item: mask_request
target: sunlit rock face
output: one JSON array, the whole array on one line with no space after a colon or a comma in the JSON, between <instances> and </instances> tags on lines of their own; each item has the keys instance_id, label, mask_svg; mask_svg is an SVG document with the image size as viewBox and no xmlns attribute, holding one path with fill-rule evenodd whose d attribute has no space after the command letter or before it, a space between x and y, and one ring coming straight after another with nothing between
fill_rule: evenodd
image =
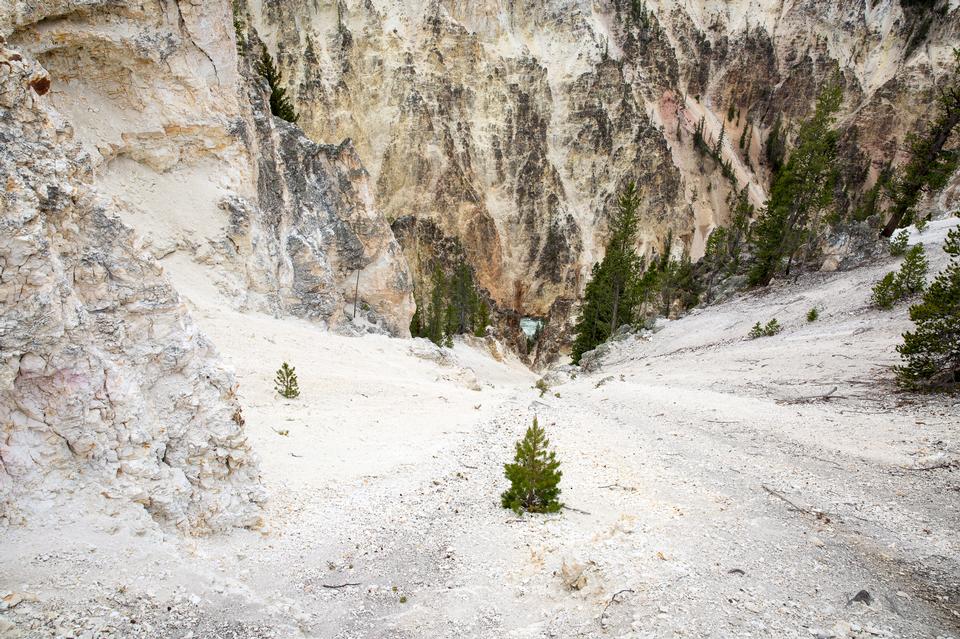
<instances>
[{"instance_id":1,"label":"sunlit rock face","mask_svg":"<svg viewBox=\"0 0 960 639\"><path fill-rule=\"evenodd\" d=\"M639 246L646 253L664 251L666 242L699 258L710 230L728 218L731 192L745 188L754 204L762 204L771 179L763 144L779 118L789 140L798 122L809 114L820 87L833 78L844 86L841 150L847 163L838 196L851 208L887 162L902 160L903 138L930 112L934 78L948 68L951 46L960 41L960 10L955 3L942 3L940 9L902 8L899 2L746 2L594 0L544 0L522 3L499 0L280 0L249 3L249 16L279 62L301 114L301 125L315 141L351 140L373 179L375 199L390 220L416 219L460 243L481 284L502 313L540 317L555 316L581 293L591 264L602 256L607 223L618 193L631 179L640 186L644 210ZM707 141L714 145L723 130L720 152L734 177L725 177L715 162L693 150L693 131L702 118ZM419 233L405 235L416 242L404 251L430 260L433 248Z\"/></svg>"}]
</instances>

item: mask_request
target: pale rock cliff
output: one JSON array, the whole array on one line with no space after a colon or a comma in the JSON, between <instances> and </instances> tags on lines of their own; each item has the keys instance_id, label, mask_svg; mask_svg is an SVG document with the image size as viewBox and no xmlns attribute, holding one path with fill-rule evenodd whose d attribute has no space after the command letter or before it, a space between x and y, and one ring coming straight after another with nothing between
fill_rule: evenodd
<instances>
[{"instance_id":1,"label":"pale rock cliff","mask_svg":"<svg viewBox=\"0 0 960 639\"><path fill-rule=\"evenodd\" d=\"M245 439L234 377L221 364L212 345L196 328L178 295L162 275L162 268L144 251L134 233L117 218L116 210L89 188L93 170L88 157L73 140L71 127L40 97L50 86L50 77L40 66L9 49L0 48L0 172L4 177L4 195L0 203L0 302L3 308L0 333L0 520L15 522L71 482L93 481L107 497L138 501L156 518L192 532L258 524L263 493L255 460ZM29 503L18 498L31 494Z\"/></svg>"},{"instance_id":2,"label":"pale rock cliff","mask_svg":"<svg viewBox=\"0 0 960 639\"><path fill-rule=\"evenodd\" d=\"M312 144L297 129L272 117L265 102L266 85L253 68L253 61L238 57L230 5L226 2L189 3L167 0L158 3L110 2L23 3L6 29L9 42L39 61L51 75L50 101L73 125L79 140L92 157L97 190L118 200L122 219L142 235L179 290L188 293L215 290L224 302L242 308L306 317L334 327L345 323L345 305L352 305L358 269L360 273L359 297L371 320L396 334L406 334L413 309L410 278L386 220L375 204L364 168L347 142L336 147Z\"/></svg>"},{"instance_id":3,"label":"pale rock cliff","mask_svg":"<svg viewBox=\"0 0 960 639\"><path fill-rule=\"evenodd\" d=\"M387 220L376 206L367 173L348 141L334 146L312 143L299 129L270 116L265 85L248 57L238 56L230 5L224 2L19 1L0 3L0 46L7 40L0 63L0 165L4 182L0 242L0 521L18 522L41 497L87 485L105 495L141 502L156 519L198 534L231 526L258 526L264 494L245 436L235 380L189 314L190 299L313 319L320 326L348 328L355 291L366 326L405 335L413 309L410 274Z\"/></svg>"},{"instance_id":4,"label":"pale rock cliff","mask_svg":"<svg viewBox=\"0 0 960 639\"><path fill-rule=\"evenodd\" d=\"M778 118L788 135L811 110L820 87L836 76L844 87L841 151L846 166L838 195L843 206L853 208L885 164L904 160L903 139L932 111L933 80L949 66L951 47L960 42L960 4L952 0L903 6L896 0L875 2L651 0L539 0L531 3L494 0L250 0L245 11L281 65L302 116L300 124L316 140L351 139L376 184L375 198L395 225L418 283L425 281L423 268L454 239L502 315L551 316L547 331L561 332L594 261L602 256L606 225L618 191L635 179L644 199L640 248L646 253L662 252L669 236L675 255L685 250L698 259L711 230L728 219L732 191L745 188L755 206L763 203L771 176L763 148ZM711 146L725 130L720 152L734 178L725 178L716 162L694 150L693 132L701 118Z\"/></svg>"}]
</instances>

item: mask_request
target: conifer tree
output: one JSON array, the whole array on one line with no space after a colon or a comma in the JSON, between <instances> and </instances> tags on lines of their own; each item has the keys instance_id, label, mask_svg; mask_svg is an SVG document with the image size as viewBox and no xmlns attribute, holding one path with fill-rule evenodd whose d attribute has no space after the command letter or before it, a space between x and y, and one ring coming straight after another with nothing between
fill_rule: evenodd
<instances>
[{"instance_id":1,"label":"conifer tree","mask_svg":"<svg viewBox=\"0 0 960 639\"><path fill-rule=\"evenodd\" d=\"M900 174L892 180L890 192L892 204L888 213L888 221L881 233L882 237L891 237L896 229L914 223L915 209L924 193L937 191L944 186L960 164L960 148L950 144L951 137L960 124L960 47L954 50L955 66L951 77L939 91L937 115L924 134L909 136L910 158Z\"/></svg>"},{"instance_id":2,"label":"conifer tree","mask_svg":"<svg viewBox=\"0 0 960 639\"><path fill-rule=\"evenodd\" d=\"M281 85L282 77L281 72L277 69L273 60L268 51L264 48L257 68L258 72L266 79L271 90L270 99L271 113L275 116L292 123L296 123L299 118L285 90Z\"/></svg>"},{"instance_id":3,"label":"conifer tree","mask_svg":"<svg viewBox=\"0 0 960 639\"><path fill-rule=\"evenodd\" d=\"M819 230L821 213L832 203L837 171L835 164L837 134L832 127L842 96L839 84L832 84L821 93L813 116L802 125L798 134L797 145L784 166L776 175L764 210L752 229L754 263L748 275L748 283L752 286L766 286L783 268L788 273L798 254L805 254Z\"/></svg>"},{"instance_id":4,"label":"conifer tree","mask_svg":"<svg viewBox=\"0 0 960 639\"><path fill-rule=\"evenodd\" d=\"M925 292L920 303L910 307L910 318L916 325L915 330L903 334L904 343L896 347L905 364L896 368L897 380L902 387L910 389L951 390L960 389L960 227L949 231L943 250L952 257L946 269L938 274Z\"/></svg>"},{"instance_id":5,"label":"conifer tree","mask_svg":"<svg viewBox=\"0 0 960 639\"><path fill-rule=\"evenodd\" d=\"M461 260L455 271L450 289L450 301L452 318L450 327L455 335L470 332L472 321L477 313L478 299L474 283L472 270L467 263Z\"/></svg>"},{"instance_id":6,"label":"conifer tree","mask_svg":"<svg viewBox=\"0 0 960 639\"><path fill-rule=\"evenodd\" d=\"M414 338L423 336L423 326L421 310L421 305L417 304L414 315L412 316L409 329L412 337Z\"/></svg>"},{"instance_id":7,"label":"conifer tree","mask_svg":"<svg viewBox=\"0 0 960 639\"><path fill-rule=\"evenodd\" d=\"M779 172L782 166L785 155L785 144L784 135L782 131L782 116L778 114L775 120L767 139L765 151L767 162L771 169L771 171L774 175Z\"/></svg>"},{"instance_id":8,"label":"conifer tree","mask_svg":"<svg viewBox=\"0 0 960 639\"><path fill-rule=\"evenodd\" d=\"M436 265L432 277L432 286L431 295L424 335L439 346L444 345L444 331L446 324L446 306L445 302L446 292L446 280L441 267Z\"/></svg>"},{"instance_id":9,"label":"conifer tree","mask_svg":"<svg viewBox=\"0 0 960 639\"><path fill-rule=\"evenodd\" d=\"M549 444L544 429L539 426L535 417L532 426L528 428L523 439L516 444L514 463L505 465L505 475L511 484L509 489L502 494L501 503L504 508L510 508L520 515L523 511L534 513L558 512L564 505L558 500L560 492L559 484L562 474L554 452L548 450Z\"/></svg>"},{"instance_id":10,"label":"conifer tree","mask_svg":"<svg viewBox=\"0 0 960 639\"><path fill-rule=\"evenodd\" d=\"M722 153L722 145L725 138L725 127L726 126L722 125L721 131L716 141L713 151L713 155L719 158Z\"/></svg>"},{"instance_id":11,"label":"conifer tree","mask_svg":"<svg viewBox=\"0 0 960 639\"><path fill-rule=\"evenodd\" d=\"M476 337L485 337L487 327L490 323L490 317L489 308L485 301L479 300L477 306L477 310L476 317L473 321L474 332L473 332Z\"/></svg>"},{"instance_id":12,"label":"conifer tree","mask_svg":"<svg viewBox=\"0 0 960 639\"><path fill-rule=\"evenodd\" d=\"M591 280L586 286L580 317L575 328L575 337L572 356L574 363L578 363L582 354L594 348L608 338L622 324L631 320L637 303L636 284L641 272L641 263L634 246L639 222L639 196L634 182L630 182L618 200L618 211L611 223L611 234L603 260L593 267Z\"/></svg>"},{"instance_id":13,"label":"conifer tree","mask_svg":"<svg viewBox=\"0 0 960 639\"><path fill-rule=\"evenodd\" d=\"M298 379L295 372L295 368L291 367L284 361L275 376L275 390L282 396L289 399L299 397Z\"/></svg>"}]
</instances>

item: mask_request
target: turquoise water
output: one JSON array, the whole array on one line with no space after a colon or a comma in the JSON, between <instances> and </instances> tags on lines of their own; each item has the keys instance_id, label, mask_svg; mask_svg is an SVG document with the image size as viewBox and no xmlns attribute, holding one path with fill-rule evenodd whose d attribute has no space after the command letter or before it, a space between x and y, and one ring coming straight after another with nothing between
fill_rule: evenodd
<instances>
[{"instance_id":1,"label":"turquoise water","mask_svg":"<svg viewBox=\"0 0 960 639\"><path fill-rule=\"evenodd\" d=\"M528 338L533 338L538 330L543 326L544 322L540 319L528 317L520 318L520 328Z\"/></svg>"}]
</instances>

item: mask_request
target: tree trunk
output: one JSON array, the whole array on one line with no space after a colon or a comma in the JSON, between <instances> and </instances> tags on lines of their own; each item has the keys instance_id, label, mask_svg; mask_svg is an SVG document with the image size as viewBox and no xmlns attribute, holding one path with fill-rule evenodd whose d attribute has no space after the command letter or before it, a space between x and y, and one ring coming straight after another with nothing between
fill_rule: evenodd
<instances>
[{"instance_id":1,"label":"tree trunk","mask_svg":"<svg viewBox=\"0 0 960 639\"><path fill-rule=\"evenodd\" d=\"M925 185L921 180L905 187L904 193L898 194L897 202L889 220L880 234L881 237L890 238L897 229L908 210L915 205ZM935 162L950 137L952 131L960 121L960 104L956 109L951 111L945 119L937 126L932 143L928 152L921 160L923 169L926 169Z\"/></svg>"},{"instance_id":2,"label":"tree trunk","mask_svg":"<svg viewBox=\"0 0 960 639\"><path fill-rule=\"evenodd\" d=\"M620 286L620 281L616 277L614 280L614 287L613 300L610 335L612 336L617 327L618 314L619 310Z\"/></svg>"}]
</instances>

